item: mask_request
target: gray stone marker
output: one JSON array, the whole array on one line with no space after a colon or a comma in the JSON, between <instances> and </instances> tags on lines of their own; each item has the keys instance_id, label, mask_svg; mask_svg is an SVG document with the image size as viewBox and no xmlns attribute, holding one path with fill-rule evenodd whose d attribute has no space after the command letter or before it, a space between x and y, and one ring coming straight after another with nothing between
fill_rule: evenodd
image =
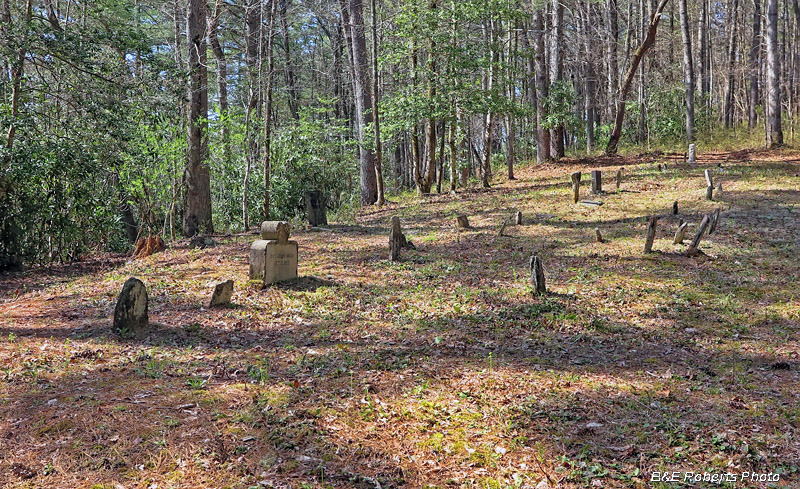
<instances>
[{"instance_id":1,"label":"gray stone marker","mask_svg":"<svg viewBox=\"0 0 800 489\"><path fill-rule=\"evenodd\" d=\"M131 277L125 283L118 297L117 303L115 307L113 325L114 331L123 335L135 335L148 324L148 296L144 283L137 278Z\"/></svg>"},{"instance_id":2,"label":"gray stone marker","mask_svg":"<svg viewBox=\"0 0 800 489\"><path fill-rule=\"evenodd\" d=\"M695 164L696 162L695 148L695 144L690 144L688 154L689 152L688 158L688 162L691 164Z\"/></svg>"},{"instance_id":3,"label":"gray stone marker","mask_svg":"<svg viewBox=\"0 0 800 489\"><path fill-rule=\"evenodd\" d=\"M220 306L224 306L230 304L232 296L234 283L233 280L227 280L216 285L209 303L209 308Z\"/></svg>"},{"instance_id":4,"label":"gray stone marker","mask_svg":"<svg viewBox=\"0 0 800 489\"><path fill-rule=\"evenodd\" d=\"M464 215L458 215L457 218L457 228L464 229L468 229L471 227L468 218L468 216Z\"/></svg>"},{"instance_id":5,"label":"gray stone marker","mask_svg":"<svg viewBox=\"0 0 800 489\"><path fill-rule=\"evenodd\" d=\"M286 243L290 235L290 225L285 221L264 221L261 225L261 240L276 240L280 243Z\"/></svg>"},{"instance_id":6,"label":"gray stone marker","mask_svg":"<svg viewBox=\"0 0 800 489\"><path fill-rule=\"evenodd\" d=\"M645 245L644 248L644 253L647 254L652 252L652 248L656 234L658 217L656 216L650 216L648 219L648 225Z\"/></svg>"},{"instance_id":7,"label":"gray stone marker","mask_svg":"<svg viewBox=\"0 0 800 489\"><path fill-rule=\"evenodd\" d=\"M282 281L298 278L298 246L296 241L288 241L282 244L276 240L255 240L251 246L250 253L250 267L249 274L250 280L262 281L266 285Z\"/></svg>"},{"instance_id":8,"label":"gray stone marker","mask_svg":"<svg viewBox=\"0 0 800 489\"><path fill-rule=\"evenodd\" d=\"M592 194L600 194L602 191L602 172L599 170L592 170L591 174L591 178Z\"/></svg>"},{"instance_id":9,"label":"gray stone marker","mask_svg":"<svg viewBox=\"0 0 800 489\"><path fill-rule=\"evenodd\" d=\"M521 211L517 211L517 212L515 215L515 224L518 225L522 225L523 223L523 215Z\"/></svg>"},{"instance_id":10,"label":"gray stone marker","mask_svg":"<svg viewBox=\"0 0 800 489\"><path fill-rule=\"evenodd\" d=\"M686 234L688 227L688 222L682 222L678 228L674 237L674 244L682 244Z\"/></svg>"},{"instance_id":11,"label":"gray stone marker","mask_svg":"<svg viewBox=\"0 0 800 489\"><path fill-rule=\"evenodd\" d=\"M326 213L326 205L325 196L322 191L314 190L305 193L306 214L310 225L315 226L328 225Z\"/></svg>"}]
</instances>

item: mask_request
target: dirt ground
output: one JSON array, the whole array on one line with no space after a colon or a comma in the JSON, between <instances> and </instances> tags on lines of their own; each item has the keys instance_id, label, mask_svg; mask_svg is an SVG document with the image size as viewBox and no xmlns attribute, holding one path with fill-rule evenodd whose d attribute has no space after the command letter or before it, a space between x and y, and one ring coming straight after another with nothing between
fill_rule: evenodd
<instances>
[{"instance_id":1,"label":"dirt ground","mask_svg":"<svg viewBox=\"0 0 800 489\"><path fill-rule=\"evenodd\" d=\"M385 207L365 209L351 222L332 223L329 230L294 232L300 248L299 281L262 289L247 281L250 234L218 237L219 246L198 250L181 241L146 259L97 254L86 261L0 276L0 487L183 488L196 487L341 488L681 487L668 482L651 482L654 472L778 475L779 482L699 482L691 487L800 487L800 258L800 152L705 153L694 166L658 153L627 158L575 160L517 169L517 181L500 178L491 189L468 188L455 195L401 196ZM111 332L111 315L122 284L130 276L141 278L148 287L151 324L141 338L123 339ZM702 256L690 258L672 238L681 220L689 222L688 244L704 214L722 209L718 229L701 241ZM388 221L397 214L416 250L405 250L399 262L388 262ZM231 278L236 284L231 307L205 309L215 283ZM528 263L532 253L543 259L549 294L532 296ZM572 204L569 173L585 171L582 196L603 206ZM653 254L643 254L647 217L660 216ZM588 171L602 169L606 194L589 196ZM711 201L705 200L705 168L722 186ZM458 232L453 225L458 214L468 214L472 228ZM500 225L519 209L524 225L509 224L498 237ZM619 192L613 177L624 166ZM607 242L594 242L597 227Z\"/></svg>"}]
</instances>

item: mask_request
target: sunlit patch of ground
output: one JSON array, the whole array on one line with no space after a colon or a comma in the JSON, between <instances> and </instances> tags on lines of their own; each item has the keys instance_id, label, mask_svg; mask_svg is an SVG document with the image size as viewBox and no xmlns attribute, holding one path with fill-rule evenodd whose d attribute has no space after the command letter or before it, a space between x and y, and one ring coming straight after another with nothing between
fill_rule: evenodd
<instances>
[{"instance_id":1,"label":"sunlit patch of ground","mask_svg":"<svg viewBox=\"0 0 800 489\"><path fill-rule=\"evenodd\" d=\"M452 195L395 198L386 208L364 210L355 223L341 223L324 232L298 232L301 282L259 290L247 285L249 235L218 238L220 246L195 251L178 242L164 253L132 261L112 257L0 278L0 481L6 487L454 487L477 488L534 487L544 480L558 487L673 487L649 481L653 471L780 472L780 488L800 485L800 425L798 333L800 326L800 166L797 152L705 155L692 167L651 155L645 158L586 160L517 169L518 180ZM140 277L149 288L151 325L142 339L120 339L109 330L116 294L129 276ZM720 227L700 244L703 256L687 259L672 238L681 218L691 223L687 243L704 214L722 208ZM388 219L397 214L417 250L404 250L402 262L387 262ZM550 294L541 298L530 295L528 260L534 252L544 261ZM236 282L231 308L204 309L215 282L230 278ZM604 202L599 208L572 204L568 174L584 171L583 197ZM646 216L660 215L654 254L643 255ZM603 169L605 195L589 196L588 171ZM712 202L705 200L705 168L724 186ZM497 235L502 222L520 209L525 222ZM458 232L454 225L457 214L467 214L473 228ZM619 193L613 178L620 165L626 168ZM600 229L607 243L594 242L594 228ZM680 215L670 215L677 199Z\"/></svg>"}]
</instances>

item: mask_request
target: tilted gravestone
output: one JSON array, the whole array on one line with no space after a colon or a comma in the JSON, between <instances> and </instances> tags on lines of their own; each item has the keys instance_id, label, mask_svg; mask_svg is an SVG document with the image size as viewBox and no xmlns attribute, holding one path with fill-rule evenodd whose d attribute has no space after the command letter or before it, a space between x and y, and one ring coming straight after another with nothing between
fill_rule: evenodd
<instances>
[{"instance_id":1,"label":"tilted gravestone","mask_svg":"<svg viewBox=\"0 0 800 489\"><path fill-rule=\"evenodd\" d=\"M646 254L652 252L652 248L656 234L658 216L650 216L648 219L648 225L645 245L644 248L644 253Z\"/></svg>"},{"instance_id":2,"label":"tilted gravestone","mask_svg":"<svg viewBox=\"0 0 800 489\"><path fill-rule=\"evenodd\" d=\"M285 221L264 221L261 225L261 240L276 240L281 243L286 243L290 235L290 225Z\"/></svg>"},{"instance_id":3,"label":"tilted gravestone","mask_svg":"<svg viewBox=\"0 0 800 489\"><path fill-rule=\"evenodd\" d=\"M113 328L115 332L124 335L137 335L148 323L148 297L144 282L134 277L130 277L124 284L118 298L114 313Z\"/></svg>"},{"instance_id":4,"label":"tilted gravestone","mask_svg":"<svg viewBox=\"0 0 800 489\"><path fill-rule=\"evenodd\" d=\"M310 191L305 193L306 214L310 225L313 226L327 225L326 204L325 194L321 191L316 190L314 191Z\"/></svg>"},{"instance_id":5,"label":"tilted gravestone","mask_svg":"<svg viewBox=\"0 0 800 489\"><path fill-rule=\"evenodd\" d=\"M209 303L209 308L220 306L224 306L230 304L233 291L233 287L234 283L233 280L227 280L216 285Z\"/></svg>"}]
</instances>

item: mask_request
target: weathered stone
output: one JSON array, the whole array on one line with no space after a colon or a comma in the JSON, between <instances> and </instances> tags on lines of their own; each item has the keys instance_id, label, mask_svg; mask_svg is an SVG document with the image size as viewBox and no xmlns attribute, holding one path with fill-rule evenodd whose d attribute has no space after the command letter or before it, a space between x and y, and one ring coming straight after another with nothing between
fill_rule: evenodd
<instances>
[{"instance_id":1,"label":"weathered stone","mask_svg":"<svg viewBox=\"0 0 800 489\"><path fill-rule=\"evenodd\" d=\"M218 306L222 306L230 304L232 296L234 283L233 280L227 280L216 285L209 303L209 308Z\"/></svg>"},{"instance_id":2,"label":"weathered stone","mask_svg":"<svg viewBox=\"0 0 800 489\"><path fill-rule=\"evenodd\" d=\"M595 233L596 242L600 243L604 243L605 241L603 237L599 228L596 228L594 229Z\"/></svg>"},{"instance_id":3,"label":"weathered stone","mask_svg":"<svg viewBox=\"0 0 800 489\"><path fill-rule=\"evenodd\" d=\"M679 212L679 210L678 201L674 201L673 204L672 209L672 213L673 215L677 215Z\"/></svg>"},{"instance_id":4,"label":"weathered stone","mask_svg":"<svg viewBox=\"0 0 800 489\"><path fill-rule=\"evenodd\" d=\"M688 227L688 223L686 222L681 223L676 232L674 239L674 244L682 244L686 234Z\"/></svg>"},{"instance_id":5,"label":"weathered stone","mask_svg":"<svg viewBox=\"0 0 800 489\"><path fill-rule=\"evenodd\" d=\"M721 210L722 209L718 208L711 214L711 221L709 225L708 234L713 234L714 230L715 231L718 224L721 211Z\"/></svg>"},{"instance_id":6,"label":"weathered stone","mask_svg":"<svg viewBox=\"0 0 800 489\"><path fill-rule=\"evenodd\" d=\"M287 242L290 235L290 225L285 221L264 221L261 225L261 240L276 240L280 243L283 244Z\"/></svg>"},{"instance_id":7,"label":"weathered stone","mask_svg":"<svg viewBox=\"0 0 800 489\"><path fill-rule=\"evenodd\" d=\"M530 267L530 277L532 290L535 295L544 295L547 293L544 273L543 270L543 266L540 258L536 255L532 255L530 258L529 269Z\"/></svg>"},{"instance_id":8,"label":"weathered stone","mask_svg":"<svg viewBox=\"0 0 800 489\"><path fill-rule=\"evenodd\" d=\"M657 216L652 216L648 218L648 226L646 240L644 248L644 253L651 253L656 233L657 224L658 218Z\"/></svg>"},{"instance_id":9,"label":"weathered stone","mask_svg":"<svg viewBox=\"0 0 800 489\"><path fill-rule=\"evenodd\" d=\"M591 175L592 194L598 194L602 193L602 172L599 170L592 170Z\"/></svg>"},{"instance_id":10,"label":"weathered stone","mask_svg":"<svg viewBox=\"0 0 800 489\"><path fill-rule=\"evenodd\" d=\"M622 174L623 174L622 169L619 169L616 174L616 190L619 191L621 186Z\"/></svg>"},{"instance_id":11,"label":"weathered stone","mask_svg":"<svg viewBox=\"0 0 800 489\"><path fill-rule=\"evenodd\" d=\"M284 244L274 240L257 240L251 245L250 256L250 270L249 275L251 280L263 281L264 285L297 278L298 256L298 247L296 241L288 241Z\"/></svg>"},{"instance_id":12,"label":"weathered stone","mask_svg":"<svg viewBox=\"0 0 800 489\"><path fill-rule=\"evenodd\" d=\"M393 216L391 219L391 230L389 236L389 261L395 261L399 260L401 250L405 244L406 240L402 232L400 220L398 216Z\"/></svg>"},{"instance_id":13,"label":"weathered stone","mask_svg":"<svg viewBox=\"0 0 800 489\"><path fill-rule=\"evenodd\" d=\"M305 193L306 214L310 225L313 226L327 225L326 202L325 196L322 191L314 190Z\"/></svg>"},{"instance_id":14,"label":"weathered stone","mask_svg":"<svg viewBox=\"0 0 800 489\"><path fill-rule=\"evenodd\" d=\"M691 165L696 163L695 144L690 144L688 153L689 153L688 157L688 161Z\"/></svg>"},{"instance_id":15,"label":"weathered stone","mask_svg":"<svg viewBox=\"0 0 800 489\"><path fill-rule=\"evenodd\" d=\"M686 256L695 256L700 254L699 245L702 238L711 222L711 218L709 215L705 215L689 247L686 252Z\"/></svg>"},{"instance_id":16,"label":"weathered stone","mask_svg":"<svg viewBox=\"0 0 800 489\"><path fill-rule=\"evenodd\" d=\"M521 211L517 211L515 215L515 224L518 225L522 225L523 223L523 215Z\"/></svg>"},{"instance_id":17,"label":"weathered stone","mask_svg":"<svg viewBox=\"0 0 800 489\"><path fill-rule=\"evenodd\" d=\"M713 200L713 195L714 187L712 186L708 186L706 189L706 199L709 200Z\"/></svg>"},{"instance_id":18,"label":"weathered stone","mask_svg":"<svg viewBox=\"0 0 800 489\"><path fill-rule=\"evenodd\" d=\"M580 190L581 172L574 172L571 174L571 178L574 202L577 203L580 199Z\"/></svg>"},{"instance_id":19,"label":"weathered stone","mask_svg":"<svg viewBox=\"0 0 800 489\"><path fill-rule=\"evenodd\" d=\"M125 282L117 300L114 313L113 328L117 333L124 335L137 335L148 323L148 296L144 283L135 277L131 277Z\"/></svg>"},{"instance_id":20,"label":"weathered stone","mask_svg":"<svg viewBox=\"0 0 800 489\"><path fill-rule=\"evenodd\" d=\"M464 229L468 229L471 227L468 218L468 216L464 215L458 215L457 218L457 228Z\"/></svg>"},{"instance_id":21,"label":"weathered stone","mask_svg":"<svg viewBox=\"0 0 800 489\"><path fill-rule=\"evenodd\" d=\"M704 172L705 177L707 184L708 187L713 187L713 179L709 169L706 169Z\"/></svg>"}]
</instances>

